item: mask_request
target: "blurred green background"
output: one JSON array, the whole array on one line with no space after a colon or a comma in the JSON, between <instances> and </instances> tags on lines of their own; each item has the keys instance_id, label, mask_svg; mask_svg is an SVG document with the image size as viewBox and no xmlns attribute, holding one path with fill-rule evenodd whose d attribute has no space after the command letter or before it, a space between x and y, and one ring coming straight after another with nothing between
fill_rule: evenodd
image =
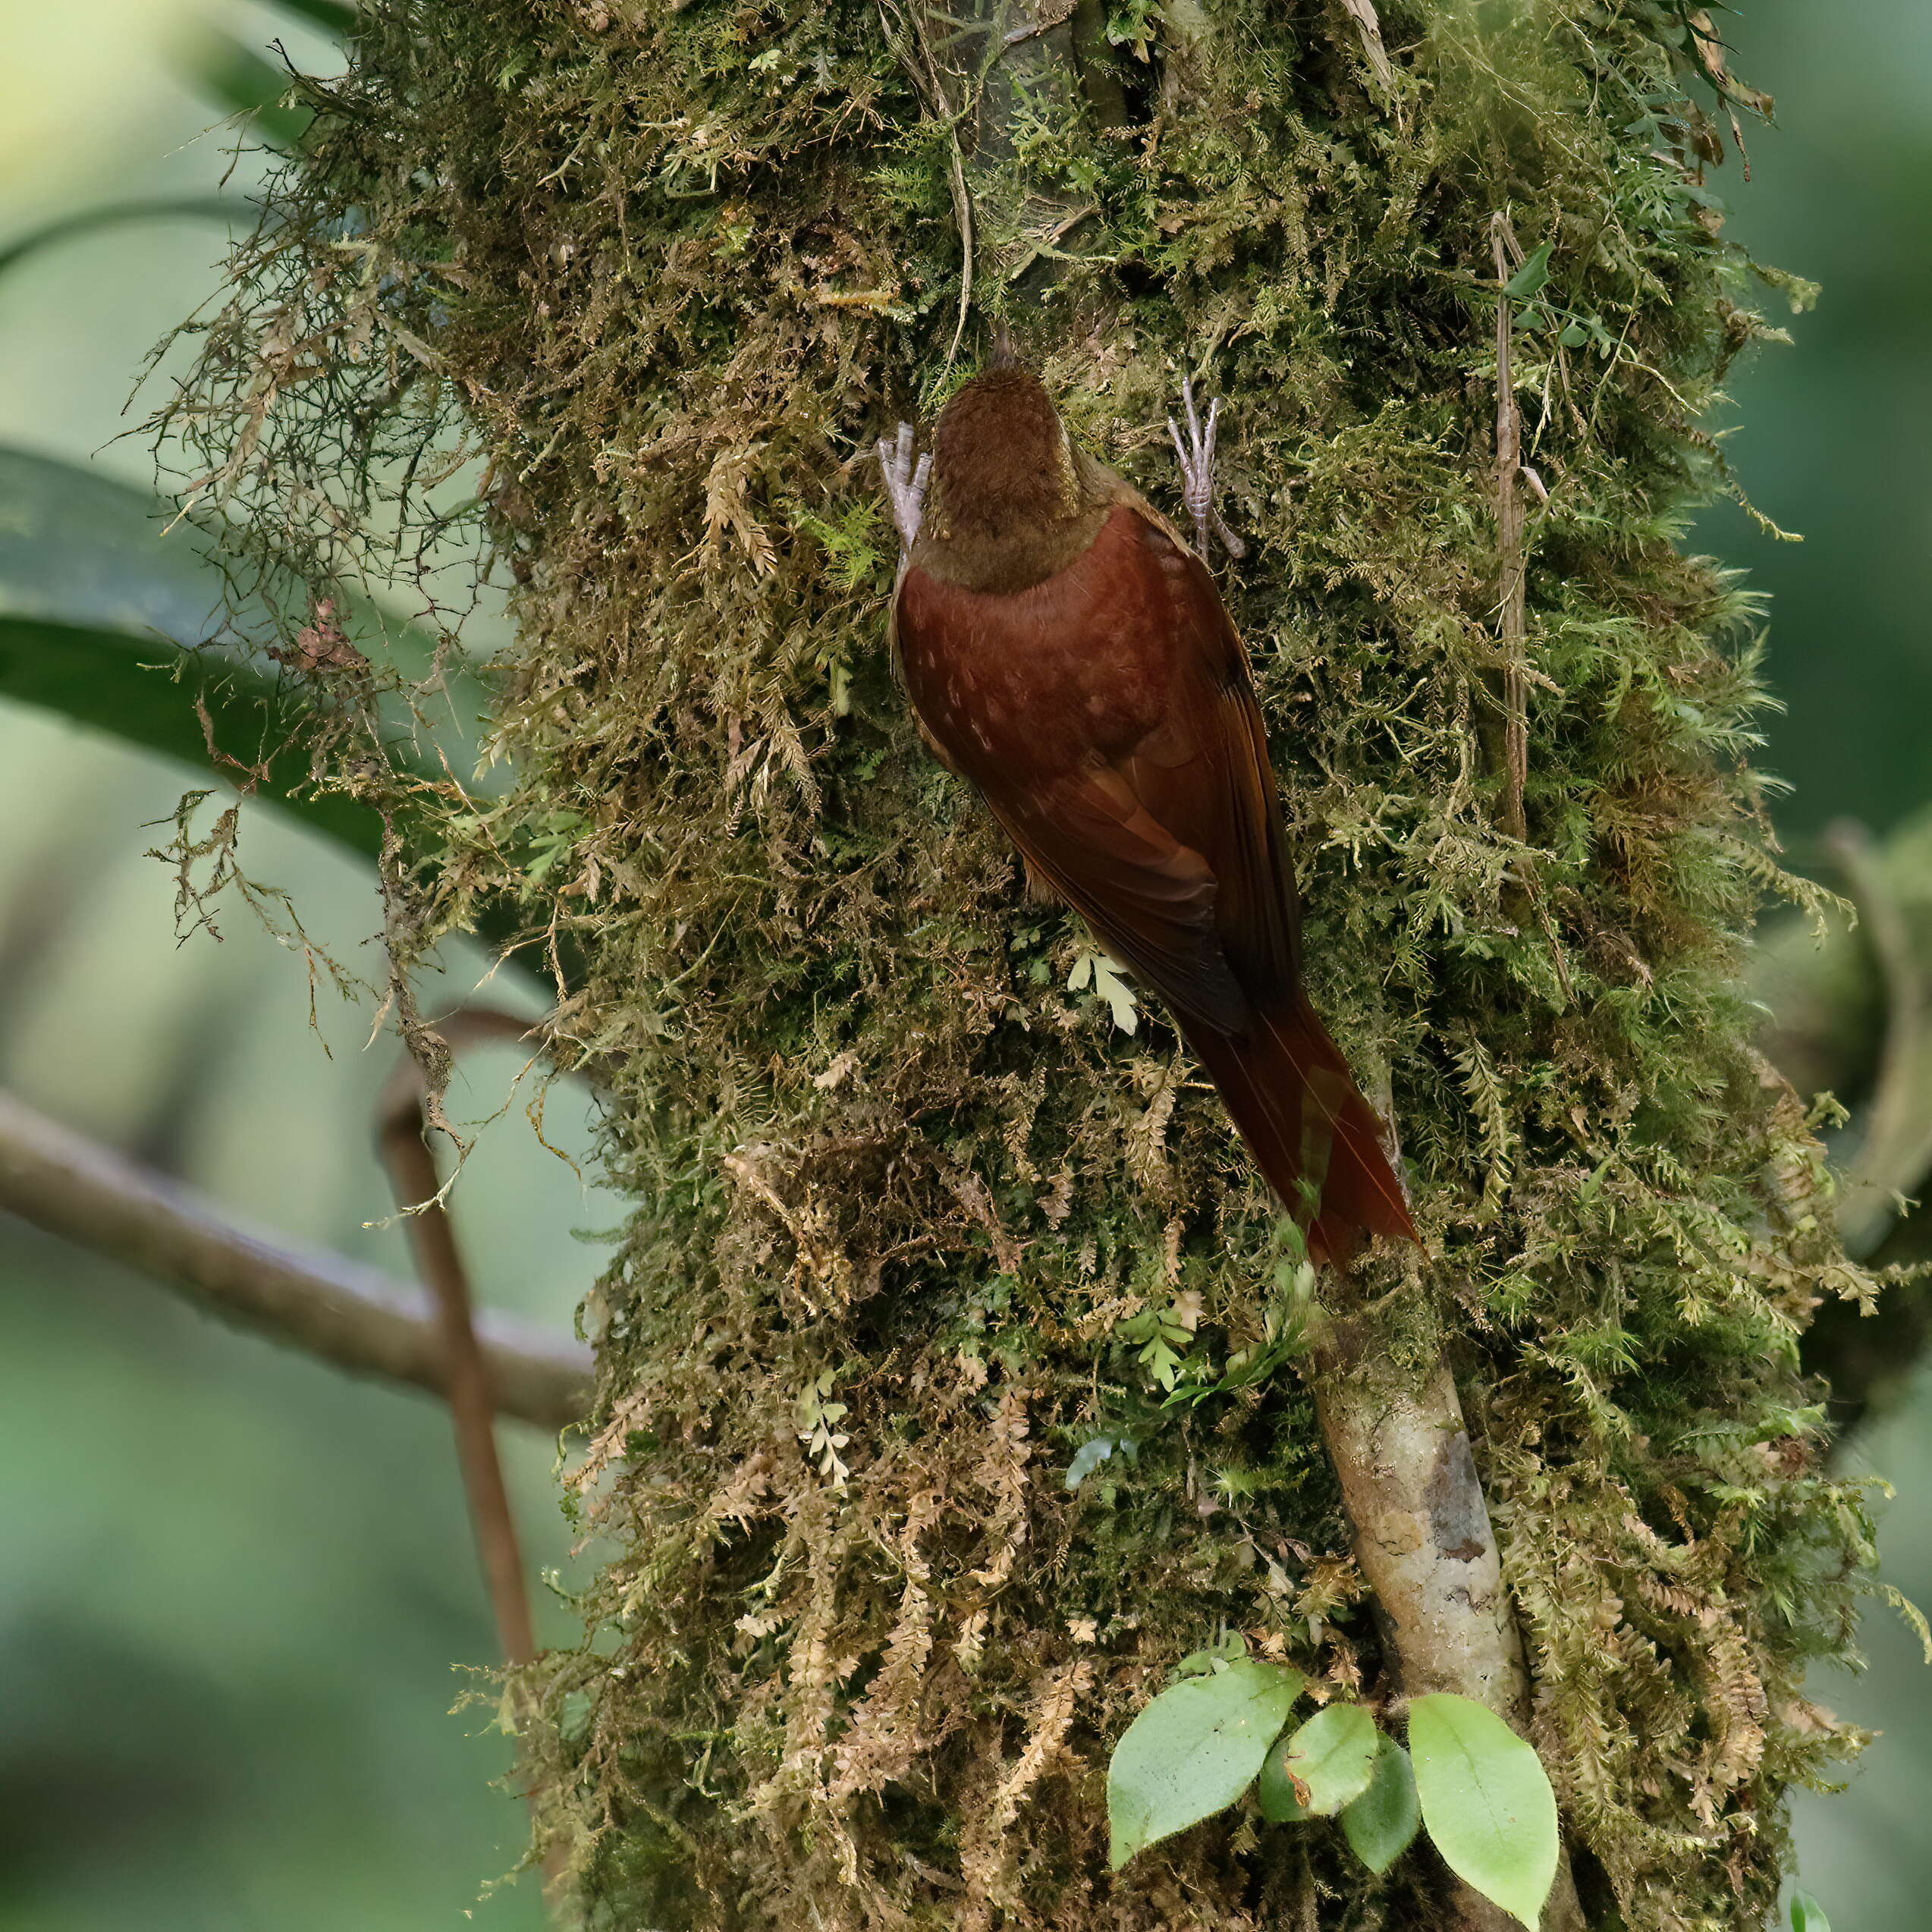
<instances>
[{"instance_id":1,"label":"blurred green background","mask_svg":"<svg viewBox=\"0 0 1932 1932\"><path fill-rule=\"evenodd\" d=\"M1776 542L1729 505L1705 516L1698 539L1771 595L1768 679L1785 708L1771 723L1766 765L1794 787L1775 815L1798 869L1826 873L1817 834L1835 818L1850 815L1880 834L1932 800L1932 11L1922 0L1820 5L1814 0L1745 0L1741 12L1713 11L1734 52L1733 71L1776 98L1778 127L1745 130L1752 179L1743 183L1734 156L1718 184L1732 211L1728 228L1760 258L1823 285L1815 311L1789 320L1795 346L1765 350L1736 377L1729 457L1755 505L1802 542ZM1819 1679L1811 1695L1880 1733L1843 1795L1802 1798L1796 1813L1802 1880L1840 1932L1923 1932L1932 1919L1932 1836L1923 1827L1924 1792L1932 1786L1932 1679L1918 1640L1893 1611L1874 1602L1863 1619L1865 1674ZM1847 1465L1894 1484L1896 1499L1880 1508L1884 1575L1918 1605L1932 1604L1932 1382L1921 1368L1905 1403L1856 1437Z\"/></svg>"},{"instance_id":2,"label":"blurred green background","mask_svg":"<svg viewBox=\"0 0 1932 1932\"><path fill-rule=\"evenodd\" d=\"M198 1318L165 1295L0 1217L0 1924L11 1931L425 1931L465 1922L515 1932L542 1922L531 1882L482 1895L521 1847L521 1809L489 1784L507 1762L485 1707L448 1714L492 1642L442 1413L427 1400L350 1382ZM1729 507L1706 517L1699 538L1775 595L1770 677L1786 702L1767 762L1795 787L1779 816L1801 866L1827 821L1849 813L1881 831L1932 796L1932 10L1921 0L1762 0L1723 22L1740 75L1776 96L1783 128L1747 130L1754 179L1724 170L1733 229L1764 259L1824 283L1820 306L1740 376L1731 454L1755 503L1802 544L1777 544ZM369 1013L325 1002L317 1043L299 962L241 917L177 947L169 875L147 853L188 778L184 769L0 702L0 1086L291 1235L407 1273L368 1127L392 1047L364 1048ZM326 67L334 50L287 9L237 0L0 0L0 247L62 213L119 200L247 192L260 162L230 162L214 90L236 43ZM205 219L114 227L43 249L0 274L0 440L146 487L152 468L122 407L147 350L216 291L224 230ZM1932 1772L1932 1676L1904 1627L1880 1607L1867 1619L1870 1673L1815 1694L1886 1731L1846 1795L1800 1805L1804 1878L1842 1932L1921 1932L1932 1888L1932 1839L1918 1820ZM514 1105L485 1132L455 1202L485 1301L563 1327L590 1277L619 1208L541 1148ZM291 891L312 931L353 957L378 918L366 869L265 807L249 808L243 850L253 872ZM1862 1438L1858 1461L1898 1484L1883 1536L1888 1577L1920 1602L1932 1602L1932 1399L1922 1393ZM570 1566L548 1442L513 1425L504 1432L532 1566ZM521 1056L504 1049L477 1057L465 1084L476 1116L501 1107ZM558 1095L551 1136L582 1147L581 1103ZM448 958L452 1002L482 973L480 953ZM572 1627L554 1602L539 1607L552 1638Z\"/></svg>"}]
</instances>

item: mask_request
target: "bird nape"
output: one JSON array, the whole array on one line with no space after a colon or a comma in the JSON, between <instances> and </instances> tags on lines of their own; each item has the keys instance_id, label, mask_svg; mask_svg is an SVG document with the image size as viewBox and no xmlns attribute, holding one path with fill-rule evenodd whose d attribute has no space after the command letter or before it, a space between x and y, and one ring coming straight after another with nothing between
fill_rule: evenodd
<instances>
[{"instance_id":1,"label":"bird nape","mask_svg":"<svg viewBox=\"0 0 1932 1932\"><path fill-rule=\"evenodd\" d=\"M963 386L940 416L929 461L913 471L909 435L880 451L906 548L892 612L895 645L922 735L941 762L972 783L1025 860L1029 876L1079 913L1102 944L1161 1000L1212 1080L1264 1176L1305 1231L1312 1258L1344 1264L1365 1234L1418 1238L1376 1117L1301 988L1297 896L1285 848L1280 802L1246 655L1202 558L1125 479L1073 447L1041 383L1023 368L998 366ZM1189 500L1205 542L1212 452L1195 430Z\"/></svg>"}]
</instances>

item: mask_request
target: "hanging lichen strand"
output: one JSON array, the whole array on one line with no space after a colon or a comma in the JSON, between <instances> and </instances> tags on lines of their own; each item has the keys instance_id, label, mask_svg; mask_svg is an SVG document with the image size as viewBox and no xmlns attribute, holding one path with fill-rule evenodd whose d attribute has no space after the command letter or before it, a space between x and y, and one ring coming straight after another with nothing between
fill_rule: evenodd
<instances>
[{"instance_id":1,"label":"hanging lichen strand","mask_svg":"<svg viewBox=\"0 0 1932 1932\"><path fill-rule=\"evenodd\" d=\"M1727 363L1763 331L1718 228L1695 46L1676 5L1117 8L1081 84L1013 86L997 152L934 74L963 69L914 0L374 0L177 419L235 499L326 584L436 518L414 486L454 462L458 431L488 460L479 495L517 590L494 738L514 787L485 806L411 793L345 755L324 779L397 807L390 938L407 953L507 894L572 976L558 1033L610 1082L607 1156L636 1203L618 1259L591 1299L602 1406L577 1505L615 1552L589 1591L586 1647L538 1671L553 1731L529 1742L597 1924L680 1931L1425 1926L1440 1875L1419 1854L1386 1884L1349 1865L1334 1834L1233 1814L1104 1875L1107 1752L1180 1660L1234 1634L1356 1695L1388 1688L1298 1352L1324 1318L1299 1294L1262 1188L1158 1013L1128 1009L1069 917L1030 903L1001 842L918 743L883 649L895 548L869 456L985 352L976 305L957 360L961 194L1007 165L1045 185L1014 214L983 193L977 304L1004 311L1076 434L1177 507L1163 421L1185 369L1224 397L1224 504L1246 559L1224 573L1254 653L1308 906L1315 1001L1372 1091L1390 1097L1428 1252L1362 1271L1375 1346L1400 1367L1448 1349L1462 1387L1535 1681L1537 1736L1594 1922L1634 1932L1757 1927L1779 1874L1784 1795L1849 1742L1799 1679L1843 1653L1866 1527L1855 1497L1820 1475L1793 1338L1816 1296L1852 1293L1803 1109L1751 1051L1733 987L1763 856L1748 600L1676 538L1723 477L1701 426ZM1496 248L1530 265L1512 324L1527 568L1524 655L1512 677L1497 525ZM1525 844L1498 702L1525 692Z\"/></svg>"}]
</instances>

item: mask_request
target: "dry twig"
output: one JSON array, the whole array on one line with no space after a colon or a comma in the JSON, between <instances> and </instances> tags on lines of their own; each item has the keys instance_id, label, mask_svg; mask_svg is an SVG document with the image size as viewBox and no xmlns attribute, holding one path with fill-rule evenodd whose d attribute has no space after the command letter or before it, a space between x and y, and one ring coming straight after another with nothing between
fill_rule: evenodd
<instances>
[{"instance_id":1,"label":"dry twig","mask_svg":"<svg viewBox=\"0 0 1932 1932\"><path fill-rule=\"evenodd\" d=\"M1527 724L1525 659L1526 631L1524 509L1517 482L1521 462L1520 425L1513 382L1511 302L1506 289L1512 273L1505 245L1513 240L1506 218L1499 212L1491 219L1491 240L1499 288L1496 330L1497 400L1495 464L1499 571L1499 633L1503 655L1503 761L1504 780L1503 829L1518 842L1526 842Z\"/></svg>"},{"instance_id":2,"label":"dry twig","mask_svg":"<svg viewBox=\"0 0 1932 1932\"><path fill-rule=\"evenodd\" d=\"M478 1550L504 1661L514 1665L529 1662L536 1654L534 1631L520 1549L496 1446L485 1366L477 1334L468 1277L445 1201L437 1160L426 1138L429 1125L426 1076L415 1057L405 1054L385 1086L378 1113L379 1150L406 1220L419 1274L434 1299L458 1456ZM462 1011L438 1023L437 1030L452 1056L485 1041L529 1038L526 1023L492 1009Z\"/></svg>"},{"instance_id":3,"label":"dry twig","mask_svg":"<svg viewBox=\"0 0 1932 1932\"><path fill-rule=\"evenodd\" d=\"M10 1096L0 1093L0 1208L180 1292L199 1308L344 1371L406 1384L439 1394L445 1385L438 1328L417 1295L379 1273L331 1254L302 1249L237 1222L191 1191L66 1128ZM488 1402L495 1412L553 1431L571 1425L588 1411L591 1392L591 1356L582 1345L542 1336L507 1318L486 1317L481 1325L480 1351Z\"/></svg>"}]
</instances>

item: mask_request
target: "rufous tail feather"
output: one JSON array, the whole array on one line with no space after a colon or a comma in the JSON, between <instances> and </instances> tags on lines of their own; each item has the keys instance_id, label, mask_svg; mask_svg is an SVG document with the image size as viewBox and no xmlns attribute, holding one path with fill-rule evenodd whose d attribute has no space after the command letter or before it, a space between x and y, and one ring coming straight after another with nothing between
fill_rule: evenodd
<instances>
[{"instance_id":1,"label":"rufous tail feather","mask_svg":"<svg viewBox=\"0 0 1932 1932\"><path fill-rule=\"evenodd\" d=\"M1344 1264L1366 1233L1414 1240L1418 1239L1402 1186L1383 1148L1377 1117L1354 1082L1346 1062L1305 997L1298 995L1292 1007L1259 1015L1252 1030L1235 1036L1190 1029L1188 1036L1261 1170L1307 1236L1311 1259Z\"/></svg>"}]
</instances>

